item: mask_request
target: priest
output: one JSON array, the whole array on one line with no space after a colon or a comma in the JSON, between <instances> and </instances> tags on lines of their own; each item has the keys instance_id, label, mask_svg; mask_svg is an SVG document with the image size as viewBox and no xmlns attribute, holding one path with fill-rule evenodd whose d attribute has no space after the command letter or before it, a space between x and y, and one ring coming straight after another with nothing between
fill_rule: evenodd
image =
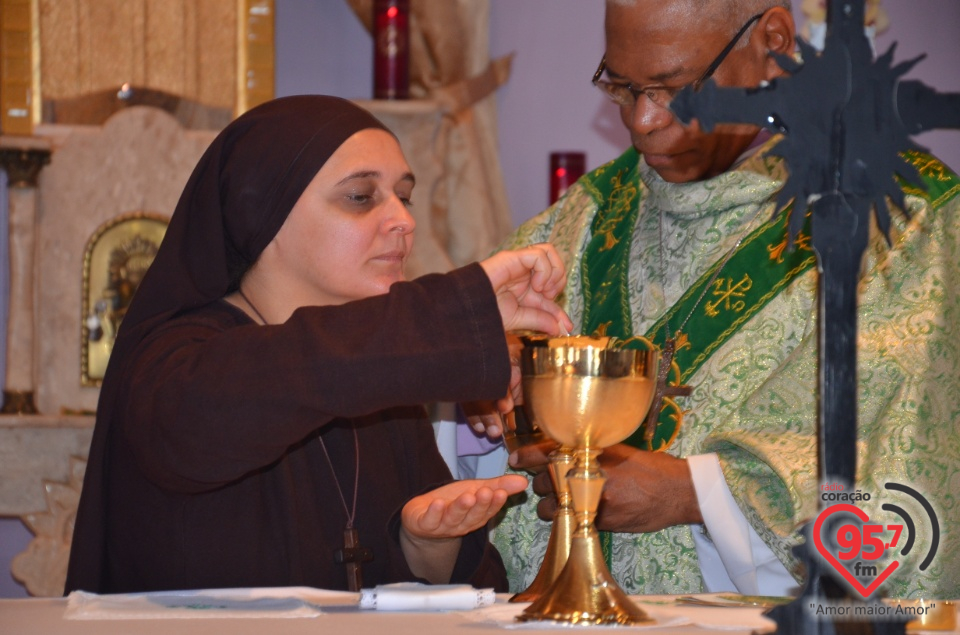
<instances>
[{"instance_id":1,"label":"priest","mask_svg":"<svg viewBox=\"0 0 960 635\"><path fill-rule=\"evenodd\" d=\"M629 593L683 593L730 590L751 594L788 595L804 576L790 549L801 540L797 530L820 511L817 444L817 271L808 225L788 249L787 214L775 215L777 197L787 177L787 165L769 153L779 138L750 125L719 125L708 134L696 123L684 127L668 107L680 89L712 79L720 86L754 87L784 75L774 56L794 54L795 27L788 0L608 0L606 7L606 52L592 81L617 104L633 144L624 154L582 178L553 206L521 227L504 245L512 247L549 240L560 251L570 272L563 298L579 332L650 340L673 354L670 383L688 387L689 396L668 396L653 438L642 433L602 454L601 463L609 478L596 524L603 531L612 573ZM960 504L952 493L960 482L960 441L955 433L960 395L960 179L934 157L917 152L904 157L918 170L926 189L905 186L906 208L894 213L890 246L880 232L873 233L863 264L859 301L859 418L856 490L871 494L877 514L888 482L907 485L928 498L942 528L937 555L924 567L921 556L903 563L884 588L892 597L960 597L960 535L950 529L960 521ZM494 539L505 558L514 591L531 583L544 552L554 503L545 477L538 477L526 502L510 508ZM530 447L509 457L513 469L544 462L545 447ZM916 515L918 551L933 545L932 522ZM804 214L806 201L795 201L791 214Z\"/></svg>"}]
</instances>

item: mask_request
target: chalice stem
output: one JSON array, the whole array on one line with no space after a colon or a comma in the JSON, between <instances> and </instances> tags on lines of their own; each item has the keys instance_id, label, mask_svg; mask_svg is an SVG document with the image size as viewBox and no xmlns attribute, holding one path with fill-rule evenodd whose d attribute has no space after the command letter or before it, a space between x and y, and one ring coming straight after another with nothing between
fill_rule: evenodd
<instances>
[{"instance_id":1,"label":"chalice stem","mask_svg":"<svg viewBox=\"0 0 960 635\"><path fill-rule=\"evenodd\" d=\"M570 550L572 537L575 527L575 516L566 475L574 464L573 448L562 446L550 454L550 475L557 497L558 505L553 518L553 523L545 554L536 578L527 588L511 597L509 602L532 602L541 597L549 588L560 574L567 560Z\"/></svg>"},{"instance_id":2,"label":"chalice stem","mask_svg":"<svg viewBox=\"0 0 960 635\"><path fill-rule=\"evenodd\" d=\"M577 466L569 472L567 479L578 523L576 535L587 536L591 530L596 533L593 523L598 509L603 487L606 481L605 475L599 467L598 457L602 450L590 448L577 449Z\"/></svg>"}]
</instances>

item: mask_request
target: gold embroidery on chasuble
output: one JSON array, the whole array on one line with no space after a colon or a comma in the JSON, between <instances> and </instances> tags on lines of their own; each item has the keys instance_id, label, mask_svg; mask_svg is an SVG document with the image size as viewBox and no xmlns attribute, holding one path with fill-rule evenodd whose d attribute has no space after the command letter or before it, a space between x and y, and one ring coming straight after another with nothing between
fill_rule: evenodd
<instances>
[{"instance_id":1,"label":"gold embroidery on chasuble","mask_svg":"<svg viewBox=\"0 0 960 635\"><path fill-rule=\"evenodd\" d=\"M608 299L614 284L614 280L606 280L600 286L600 288L595 291L593 300L600 303L605 303ZM605 324L609 325L609 322Z\"/></svg>"},{"instance_id":2,"label":"gold embroidery on chasuble","mask_svg":"<svg viewBox=\"0 0 960 635\"><path fill-rule=\"evenodd\" d=\"M919 151L906 151L900 155L907 163L913 166L924 180L925 189L913 185L898 177L898 181L904 193L928 200L933 208L937 209L955 196L960 194L960 183L948 167L938 160L930 155Z\"/></svg>"},{"instance_id":3,"label":"gold embroidery on chasuble","mask_svg":"<svg viewBox=\"0 0 960 635\"><path fill-rule=\"evenodd\" d=\"M611 180L613 189L610 195L610 206L599 213L599 222L596 227L595 236L604 236L604 244L598 251L608 251L616 246L621 240L613 234L630 212L637 197L637 184L631 180L624 184L623 179L625 173L619 172Z\"/></svg>"},{"instance_id":4,"label":"gold embroidery on chasuble","mask_svg":"<svg viewBox=\"0 0 960 635\"><path fill-rule=\"evenodd\" d=\"M739 313L743 311L746 305L743 299L753 285L753 281L746 272L740 281L735 283L733 278L718 278L713 284L712 296L718 298L715 302L706 301L705 311L708 316L715 317L719 315L721 310Z\"/></svg>"},{"instance_id":5,"label":"gold embroidery on chasuble","mask_svg":"<svg viewBox=\"0 0 960 635\"><path fill-rule=\"evenodd\" d=\"M597 326L593 334L594 336L599 337L607 337L607 332L612 323L611 321L607 321Z\"/></svg>"},{"instance_id":6,"label":"gold embroidery on chasuble","mask_svg":"<svg viewBox=\"0 0 960 635\"><path fill-rule=\"evenodd\" d=\"M788 253L789 239L785 237L778 243L769 245L767 248L770 259L775 261L778 264L783 264L786 253ZM800 231L794 240L794 249L806 251L812 251L811 242L811 237L808 232Z\"/></svg>"}]
</instances>

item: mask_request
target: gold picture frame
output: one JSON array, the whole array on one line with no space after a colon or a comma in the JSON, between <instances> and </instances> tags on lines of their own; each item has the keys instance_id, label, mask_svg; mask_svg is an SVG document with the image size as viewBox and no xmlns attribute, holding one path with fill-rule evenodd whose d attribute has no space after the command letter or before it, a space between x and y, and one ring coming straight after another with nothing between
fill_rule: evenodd
<instances>
[{"instance_id":1,"label":"gold picture frame","mask_svg":"<svg viewBox=\"0 0 960 635\"><path fill-rule=\"evenodd\" d=\"M143 211L136 211L119 215L100 226L88 240L84 253L82 282L81 349L81 385L91 387L100 387L118 328L128 305L143 275L152 262L165 233L169 220L165 215Z\"/></svg>"}]
</instances>

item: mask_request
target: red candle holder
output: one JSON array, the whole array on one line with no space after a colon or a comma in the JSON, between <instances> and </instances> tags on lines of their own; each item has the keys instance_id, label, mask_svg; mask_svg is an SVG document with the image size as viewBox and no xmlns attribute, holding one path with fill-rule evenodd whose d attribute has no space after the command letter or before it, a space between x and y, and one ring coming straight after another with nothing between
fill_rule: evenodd
<instances>
[{"instance_id":1,"label":"red candle holder","mask_svg":"<svg viewBox=\"0 0 960 635\"><path fill-rule=\"evenodd\" d=\"M586 154L582 152L552 152L550 156L550 187L549 204L551 205L557 201L575 181L585 173Z\"/></svg>"},{"instance_id":2,"label":"red candle holder","mask_svg":"<svg viewBox=\"0 0 960 635\"><path fill-rule=\"evenodd\" d=\"M374 44L374 99L409 99L409 0L376 0L374 4L373 38Z\"/></svg>"}]
</instances>

